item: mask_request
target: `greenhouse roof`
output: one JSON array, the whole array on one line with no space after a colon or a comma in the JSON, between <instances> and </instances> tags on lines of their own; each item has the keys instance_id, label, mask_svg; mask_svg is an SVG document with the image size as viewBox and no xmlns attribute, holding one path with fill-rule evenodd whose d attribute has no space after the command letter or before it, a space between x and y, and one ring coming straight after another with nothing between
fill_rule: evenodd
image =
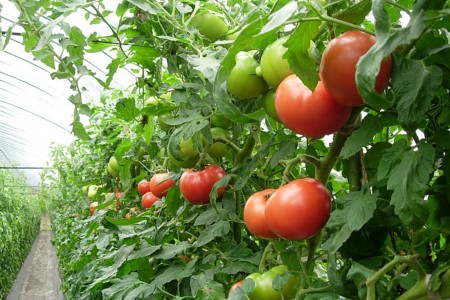
<instances>
[{"instance_id":1,"label":"greenhouse roof","mask_svg":"<svg viewBox=\"0 0 450 300\"><path fill-rule=\"evenodd\" d=\"M39 61L35 60L32 54L25 51L20 33L21 28L15 25L10 41L0 53L0 167L13 169L17 172L23 171L27 178L29 185L34 187L38 186L40 180L39 175L43 168L47 167L52 143L67 145L76 138L72 133L72 127L74 107L68 99L73 93L67 80L50 79L52 70ZM15 23L19 14L11 2L3 2L1 11L0 24L3 33ZM90 64L97 73L105 73L106 66L102 66L101 55L108 55L104 53L98 53L86 58L87 64L91 61L96 61ZM97 97L103 88L92 78L82 83L88 88L91 99ZM130 73L124 72L119 79L129 84L133 79ZM117 87L122 87L120 82L112 82ZM82 26L78 20L77 25Z\"/></svg>"}]
</instances>

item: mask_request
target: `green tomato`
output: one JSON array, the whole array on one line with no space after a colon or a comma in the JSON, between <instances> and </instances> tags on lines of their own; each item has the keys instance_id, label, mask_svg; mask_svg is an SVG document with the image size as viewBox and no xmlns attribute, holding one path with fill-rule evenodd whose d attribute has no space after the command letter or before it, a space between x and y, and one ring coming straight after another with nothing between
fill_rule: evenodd
<instances>
[{"instance_id":1,"label":"green tomato","mask_svg":"<svg viewBox=\"0 0 450 300\"><path fill-rule=\"evenodd\" d=\"M88 192L87 194L88 198L92 199L96 197L99 187L100 186L94 185L90 185L88 188Z\"/></svg>"},{"instance_id":2,"label":"green tomato","mask_svg":"<svg viewBox=\"0 0 450 300\"><path fill-rule=\"evenodd\" d=\"M267 92L264 95L261 100L262 104L263 107L267 115L274 120L278 122L281 122L276 112L275 105L275 91L276 90L272 89Z\"/></svg>"},{"instance_id":3,"label":"green tomato","mask_svg":"<svg viewBox=\"0 0 450 300\"><path fill-rule=\"evenodd\" d=\"M220 127L226 129L228 129L232 127L233 123L232 121L222 114L216 113L215 113L211 116L210 120L211 126L214 127Z\"/></svg>"},{"instance_id":4,"label":"green tomato","mask_svg":"<svg viewBox=\"0 0 450 300\"><path fill-rule=\"evenodd\" d=\"M226 80L227 88L228 92L240 99L249 99L254 98L261 94L265 92L268 88L267 84L263 78L256 75L256 69L259 65L257 61L253 58L254 51L245 52L241 50L236 56L236 63Z\"/></svg>"},{"instance_id":5,"label":"green tomato","mask_svg":"<svg viewBox=\"0 0 450 300\"><path fill-rule=\"evenodd\" d=\"M119 170L119 165L116 158L114 157L116 156L112 156L109 161L108 165L110 165L113 170Z\"/></svg>"},{"instance_id":6,"label":"green tomato","mask_svg":"<svg viewBox=\"0 0 450 300\"><path fill-rule=\"evenodd\" d=\"M184 157L188 158L192 158L198 156L199 154L198 150L195 149L191 138L188 139L180 142L180 154Z\"/></svg>"},{"instance_id":7,"label":"green tomato","mask_svg":"<svg viewBox=\"0 0 450 300\"><path fill-rule=\"evenodd\" d=\"M182 160L175 158L168 150L168 156L171 162L175 165L182 168L190 168L194 167L197 163L200 157L198 156L193 157Z\"/></svg>"},{"instance_id":8,"label":"green tomato","mask_svg":"<svg viewBox=\"0 0 450 300\"><path fill-rule=\"evenodd\" d=\"M266 82L273 88L275 88L279 85L282 80L293 73L287 60L282 56L287 52L287 48L282 45L287 41L288 37L282 37L267 47L264 51L261 57L261 73Z\"/></svg>"},{"instance_id":9,"label":"green tomato","mask_svg":"<svg viewBox=\"0 0 450 300\"><path fill-rule=\"evenodd\" d=\"M228 146L225 144L221 142L214 142L208 147L207 152L211 158L216 158L225 156L228 151ZM220 127L214 127L211 130L212 139L220 137L224 138L228 138L228 131Z\"/></svg>"},{"instance_id":10,"label":"green tomato","mask_svg":"<svg viewBox=\"0 0 450 300\"><path fill-rule=\"evenodd\" d=\"M202 13L195 15L192 20L192 24L198 29L199 33L208 39L212 42L217 40L228 32L228 27L222 18L213 13L209 12L202 12Z\"/></svg>"},{"instance_id":11,"label":"green tomato","mask_svg":"<svg viewBox=\"0 0 450 300\"><path fill-rule=\"evenodd\" d=\"M277 291L272 287L274 279L278 276L288 272L287 267L283 265L279 265L261 274L259 273L253 273L246 277L251 278L255 281L255 288L252 292L247 295L252 300L258 300L262 299L267 300L279 300L284 299L286 300L295 298L296 291L296 287L299 283L299 278L291 274L287 282L282 286L281 293Z\"/></svg>"},{"instance_id":12,"label":"green tomato","mask_svg":"<svg viewBox=\"0 0 450 300\"><path fill-rule=\"evenodd\" d=\"M171 112L163 112L157 117L157 121L159 125L160 128L165 131L168 131L174 126L167 123L166 124L166 120L174 118Z\"/></svg>"}]
</instances>

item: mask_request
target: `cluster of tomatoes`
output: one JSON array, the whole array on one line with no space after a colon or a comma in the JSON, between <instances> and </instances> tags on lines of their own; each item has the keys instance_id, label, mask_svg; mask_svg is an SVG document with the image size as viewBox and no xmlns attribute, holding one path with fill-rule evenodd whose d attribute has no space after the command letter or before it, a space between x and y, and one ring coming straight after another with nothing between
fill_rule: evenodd
<instances>
[{"instance_id":1,"label":"cluster of tomatoes","mask_svg":"<svg viewBox=\"0 0 450 300\"><path fill-rule=\"evenodd\" d=\"M225 171L218 165L208 165L203 170L197 171L192 169L188 169L183 172L179 180L179 185L181 193L188 202L195 205L199 205L208 204L210 201L210 194L213 189L214 184L226 175ZM176 182L170 178L170 173L158 173L153 175L150 181L143 179L138 184L138 192L142 195L141 204L144 208L149 208L157 201L167 195L168 191ZM217 194L219 198L222 195L226 187L224 186L217 189Z\"/></svg>"},{"instance_id":2,"label":"cluster of tomatoes","mask_svg":"<svg viewBox=\"0 0 450 300\"><path fill-rule=\"evenodd\" d=\"M346 32L330 41L323 53L319 68L320 81L312 92L291 69L284 54L289 50L283 46L289 37L283 37L277 40L263 51L260 62L256 60L252 51L238 53L235 65L227 79L227 90L238 99L250 99L262 95L262 104L268 116L282 123L288 128L298 134L312 138L320 138L328 134L334 133L342 128L348 119L354 107L364 105L364 101L359 94L355 79L356 67L359 60L376 42L375 37L358 30L352 30ZM382 61L374 88L380 94L388 86L392 65L392 59L389 55Z\"/></svg>"},{"instance_id":3,"label":"cluster of tomatoes","mask_svg":"<svg viewBox=\"0 0 450 300\"><path fill-rule=\"evenodd\" d=\"M293 241L304 240L310 238L318 233L325 225L329 218L331 210L331 197L325 186L317 180L310 178L304 178L302 179L297 179L276 189L269 189L257 192L250 196L246 202L244 208L244 221L247 228L252 234L260 238L267 239L281 238Z\"/></svg>"}]
</instances>

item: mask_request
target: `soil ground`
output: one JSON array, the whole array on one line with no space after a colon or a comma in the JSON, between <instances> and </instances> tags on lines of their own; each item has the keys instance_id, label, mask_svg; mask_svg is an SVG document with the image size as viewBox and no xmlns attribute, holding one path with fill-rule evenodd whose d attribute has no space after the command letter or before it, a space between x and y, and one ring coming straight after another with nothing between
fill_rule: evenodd
<instances>
[{"instance_id":1,"label":"soil ground","mask_svg":"<svg viewBox=\"0 0 450 300\"><path fill-rule=\"evenodd\" d=\"M51 241L52 235L50 221L48 215L44 214L41 220L41 230L34 242L32 248L21 269L6 300L62 300L64 295L58 290L61 282L59 273L56 253Z\"/></svg>"}]
</instances>

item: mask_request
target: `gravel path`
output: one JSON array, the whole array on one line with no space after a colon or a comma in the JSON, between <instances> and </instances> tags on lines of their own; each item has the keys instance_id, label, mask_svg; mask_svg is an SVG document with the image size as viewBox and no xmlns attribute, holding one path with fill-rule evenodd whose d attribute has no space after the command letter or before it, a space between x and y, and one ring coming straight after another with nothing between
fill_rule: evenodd
<instances>
[{"instance_id":1,"label":"gravel path","mask_svg":"<svg viewBox=\"0 0 450 300\"><path fill-rule=\"evenodd\" d=\"M51 242L51 229L48 215L43 215L41 222L41 230L33 244L32 248L21 269L6 300L63 300L63 295L59 291L60 281L56 252Z\"/></svg>"}]
</instances>

